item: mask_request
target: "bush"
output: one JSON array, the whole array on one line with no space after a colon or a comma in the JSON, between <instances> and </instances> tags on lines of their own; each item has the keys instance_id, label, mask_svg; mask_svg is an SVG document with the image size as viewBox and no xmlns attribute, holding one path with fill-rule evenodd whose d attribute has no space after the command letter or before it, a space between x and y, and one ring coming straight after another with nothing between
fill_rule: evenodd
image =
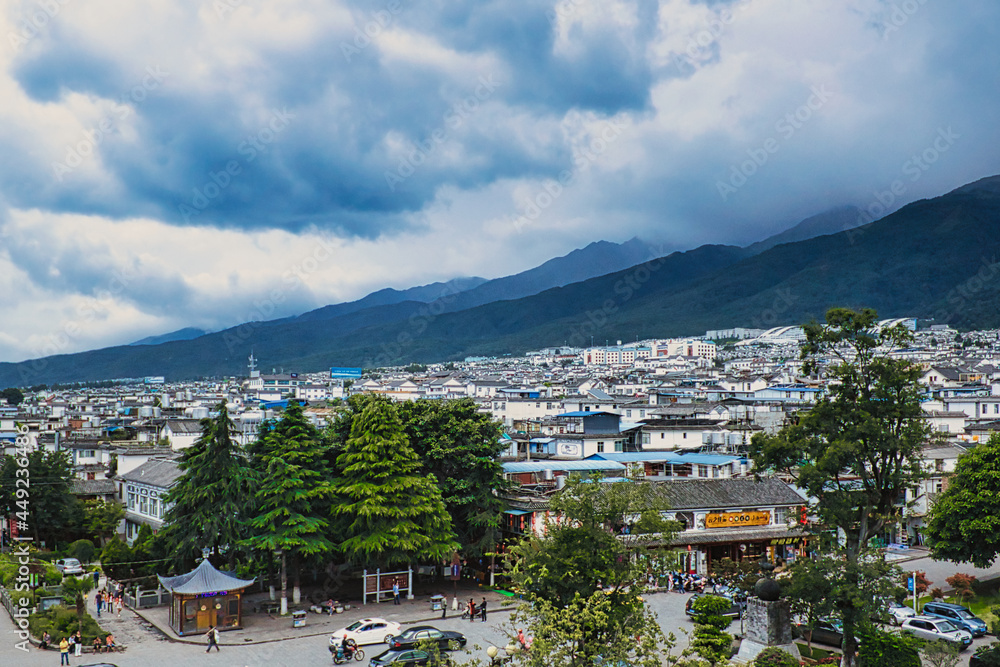
<instances>
[{"instance_id":1,"label":"bush","mask_svg":"<svg viewBox=\"0 0 1000 667\"><path fill-rule=\"evenodd\" d=\"M767 647L753 660L753 667L799 667L799 660L787 652L777 647Z\"/></svg>"},{"instance_id":2,"label":"bush","mask_svg":"<svg viewBox=\"0 0 1000 667\"><path fill-rule=\"evenodd\" d=\"M91 616L84 614L82 628L79 628L78 619L75 608L68 608L62 605L58 605L45 612L35 614L29 617L29 628L34 637L41 637L43 632L49 632L55 644L79 630L85 647L92 643L95 636L99 636L103 640L109 633L103 630Z\"/></svg>"},{"instance_id":3,"label":"bush","mask_svg":"<svg viewBox=\"0 0 1000 667\"><path fill-rule=\"evenodd\" d=\"M995 642L987 646L982 646L977 649L974 654L979 659L979 664L985 667L1000 667L1000 642Z\"/></svg>"},{"instance_id":4,"label":"bush","mask_svg":"<svg viewBox=\"0 0 1000 667\"><path fill-rule=\"evenodd\" d=\"M917 648L921 641L908 635L894 634L872 627L865 627L859 634L858 664L862 667L921 667L921 661Z\"/></svg>"},{"instance_id":5,"label":"bush","mask_svg":"<svg viewBox=\"0 0 1000 667\"><path fill-rule=\"evenodd\" d=\"M86 539L82 539L74 542L69 545L68 552L69 556L76 558L82 563L86 564L92 562L96 552L96 548L92 541Z\"/></svg>"}]
</instances>

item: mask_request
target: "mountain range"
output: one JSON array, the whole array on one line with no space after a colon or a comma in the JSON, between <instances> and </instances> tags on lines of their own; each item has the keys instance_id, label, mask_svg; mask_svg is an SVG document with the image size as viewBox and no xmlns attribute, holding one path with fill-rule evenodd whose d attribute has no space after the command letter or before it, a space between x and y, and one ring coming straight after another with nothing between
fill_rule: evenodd
<instances>
[{"instance_id":1,"label":"mountain range","mask_svg":"<svg viewBox=\"0 0 1000 667\"><path fill-rule=\"evenodd\" d=\"M747 247L712 245L666 254L636 239L620 245L599 242L519 275L488 281L474 277L407 290L382 290L352 303L328 306L294 317L268 322L253 322L191 339L111 348L0 365L0 386L158 375L171 379L242 374L251 349L263 366L310 371L336 366L379 366L518 352L547 345L591 345L613 340L700 334L708 329L736 326L768 327L819 319L830 306L875 307L883 317L918 316L965 328L1000 326L1000 175L975 182L936 198L914 202L880 220L857 227L862 212L847 207L809 218L787 231Z\"/></svg>"}]
</instances>

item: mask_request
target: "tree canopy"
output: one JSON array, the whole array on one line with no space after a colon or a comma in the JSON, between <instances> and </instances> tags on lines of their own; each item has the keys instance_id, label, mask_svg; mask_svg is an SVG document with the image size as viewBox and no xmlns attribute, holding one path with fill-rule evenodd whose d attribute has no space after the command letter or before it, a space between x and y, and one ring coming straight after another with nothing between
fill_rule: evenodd
<instances>
[{"instance_id":1,"label":"tree canopy","mask_svg":"<svg viewBox=\"0 0 1000 667\"><path fill-rule=\"evenodd\" d=\"M172 505L166 514L162 536L178 570L186 571L196 563L205 547L210 549L218 561L227 560L232 570L235 564L237 547L248 534L249 523L247 512L252 505L254 485L245 453L232 437L232 425L225 403L220 403L216 419L202 419L202 435L192 446L185 449L179 467L183 472L175 485L164 497L164 502Z\"/></svg>"},{"instance_id":2,"label":"tree canopy","mask_svg":"<svg viewBox=\"0 0 1000 667\"><path fill-rule=\"evenodd\" d=\"M844 624L845 667L851 667L856 646L856 627L869 614L871 604L856 593L863 588L862 555L870 540L899 519L897 501L926 474L921 467L920 451L931 435L921 409L920 367L888 355L891 349L906 346L913 337L904 327L878 328L876 311L835 308L827 312L825 324L811 323L805 327L806 340L801 349L807 373L818 372L821 361L827 361L828 392L795 424L789 425L773 436L757 434L752 441L751 454L758 473L778 471L791 477L815 502L811 509L824 527L841 531L844 537L843 548L845 585L840 589L846 596L840 603Z\"/></svg>"},{"instance_id":3,"label":"tree canopy","mask_svg":"<svg viewBox=\"0 0 1000 667\"><path fill-rule=\"evenodd\" d=\"M1000 434L993 434L988 441L973 448L959 457L954 474L950 477L948 486L932 505L925 531L935 558L971 563L980 568L988 568L1000 552Z\"/></svg>"},{"instance_id":4,"label":"tree canopy","mask_svg":"<svg viewBox=\"0 0 1000 667\"><path fill-rule=\"evenodd\" d=\"M349 438L337 462L341 476L336 482L336 500L331 509L342 539L340 550L346 558L354 563L386 566L407 564L419 559L439 561L451 556L458 548L452 524L434 477L423 473L421 463L407 438L395 406L383 397L368 402L361 412L354 415Z\"/></svg>"}]
</instances>

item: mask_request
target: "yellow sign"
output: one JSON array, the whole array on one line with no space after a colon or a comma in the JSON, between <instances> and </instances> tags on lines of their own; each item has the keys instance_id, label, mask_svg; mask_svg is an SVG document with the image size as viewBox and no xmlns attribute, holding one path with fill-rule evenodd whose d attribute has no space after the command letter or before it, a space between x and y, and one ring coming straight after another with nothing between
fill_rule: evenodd
<instances>
[{"instance_id":1,"label":"yellow sign","mask_svg":"<svg viewBox=\"0 0 1000 667\"><path fill-rule=\"evenodd\" d=\"M764 511L754 511L752 512L736 512L709 514L706 517L706 528L718 528L767 525L771 523L771 513Z\"/></svg>"}]
</instances>

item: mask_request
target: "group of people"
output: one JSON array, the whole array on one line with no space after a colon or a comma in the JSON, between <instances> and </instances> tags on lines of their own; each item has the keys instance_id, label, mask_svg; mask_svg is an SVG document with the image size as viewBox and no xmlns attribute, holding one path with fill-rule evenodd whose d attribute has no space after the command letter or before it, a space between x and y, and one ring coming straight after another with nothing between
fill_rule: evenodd
<instances>
[{"instance_id":1,"label":"group of people","mask_svg":"<svg viewBox=\"0 0 1000 667\"><path fill-rule=\"evenodd\" d=\"M703 593L707 586L714 586L714 581L710 579L697 574L687 574L675 572L670 572L665 576L667 590L671 590L678 593L693 592Z\"/></svg>"},{"instance_id":2,"label":"group of people","mask_svg":"<svg viewBox=\"0 0 1000 667\"><path fill-rule=\"evenodd\" d=\"M58 645L60 651L61 665L69 665L69 656L71 652L77 657L81 656L83 645L83 639L79 631L61 639ZM103 651L110 652L117 648L113 634L109 633L102 641L101 636L95 636L91 645L94 652L99 653ZM46 630L42 635L39 647L42 651L47 649L52 641L51 635Z\"/></svg>"},{"instance_id":3,"label":"group of people","mask_svg":"<svg viewBox=\"0 0 1000 667\"><path fill-rule=\"evenodd\" d=\"M478 607L472 598L470 598L467 607L470 619L470 622L474 622L478 614L481 618L482 622L487 622L487 601L484 596L480 605Z\"/></svg>"},{"instance_id":4,"label":"group of people","mask_svg":"<svg viewBox=\"0 0 1000 667\"><path fill-rule=\"evenodd\" d=\"M95 602L97 613L99 619L102 611L106 610L110 613L117 611L117 615L120 619L124 604L124 585L120 583L111 590L107 587L103 590L98 591L95 596Z\"/></svg>"}]
</instances>

